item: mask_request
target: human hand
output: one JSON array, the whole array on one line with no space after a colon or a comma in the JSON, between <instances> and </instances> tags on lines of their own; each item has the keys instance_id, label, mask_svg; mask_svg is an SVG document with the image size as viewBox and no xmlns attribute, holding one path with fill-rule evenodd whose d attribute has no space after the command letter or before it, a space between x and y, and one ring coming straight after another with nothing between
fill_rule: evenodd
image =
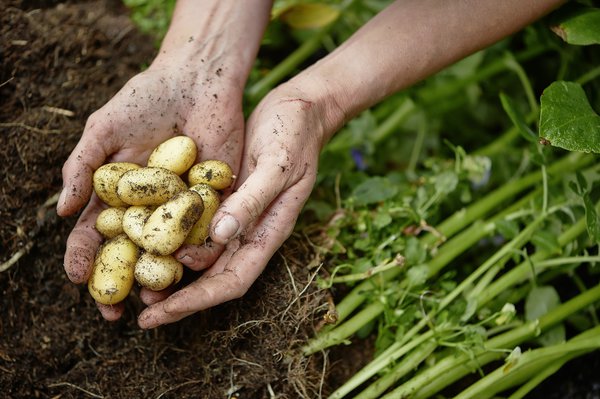
<instances>
[{"instance_id":1,"label":"human hand","mask_svg":"<svg viewBox=\"0 0 600 399\"><path fill-rule=\"evenodd\" d=\"M212 266L206 269L199 279L166 298L155 294L144 299L150 306L140 314L138 322L141 327L150 328L177 321L196 312L242 296L261 273L274 253L290 235L300 212L313 187L316 176L319 153L325 141L338 125L327 122L329 118L321 102L296 87L294 83L288 83L271 92L255 109L247 123L243 157L235 191L224 202L213 219L211 227L211 238L216 243L225 245L225 250Z\"/></svg>"},{"instance_id":2,"label":"human hand","mask_svg":"<svg viewBox=\"0 0 600 399\"><path fill-rule=\"evenodd\" d=\"M124 161L145 164L151 151L160 143L177 134L184 134L194 139L199 149L198 159L220 159L229 163L236 173L239 167L243 140L243 117L241 107L241 89L234 76L229 77L227 69L217 64L206 62L193 70L185 67L153 67L131 79L107 104L90 116L86 124L82 137L63 167L64 188L57 206L59 215L66 216L75 213L90 200L75 226L68 239L64 262L66 272L71 281L78 283L86 282L90 275L95 254L103 239L94 227L97 215L105 207L92 191L91 182L93 172L104 163ZM194 248L194 256L201 256L202 260L194 261L194 265L213 262L223 247L214 246ZM123 310L122 304L110 306L98 305L104 317L110 320L120 317ZM190 249L184 247L176 256L183 257L182 263L191 262L185 256Z\"/></svg>"}]
</instances>

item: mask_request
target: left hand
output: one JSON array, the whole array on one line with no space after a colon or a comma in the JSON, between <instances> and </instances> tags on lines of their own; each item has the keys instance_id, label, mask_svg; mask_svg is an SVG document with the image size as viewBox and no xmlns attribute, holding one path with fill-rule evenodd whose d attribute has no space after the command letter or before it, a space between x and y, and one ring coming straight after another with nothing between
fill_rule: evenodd
<instances>
[{"instance_id":1,"label":"left hand","mask_svg":"<svg viewBox=\"0 0 600 399\"><path fill-rule=\"evenodd\" d=\"M215 263L205 270L199 279L166 298L162 293L154 293L141 298L150 306L139 315L138 322L142 328L152 328L160 325L174 322L194 313L242 296L261 273L275 252L291 234L298 216L313 187L316 177L319 153L333 125L327 123L323 106L289 83L272 91L257 107L247 122L244 150L240 174L237 181L235 192L226 199L213 219L211 226L211 237L217 244L226 244L225 249Z\"/></svg>"}]
</instances>

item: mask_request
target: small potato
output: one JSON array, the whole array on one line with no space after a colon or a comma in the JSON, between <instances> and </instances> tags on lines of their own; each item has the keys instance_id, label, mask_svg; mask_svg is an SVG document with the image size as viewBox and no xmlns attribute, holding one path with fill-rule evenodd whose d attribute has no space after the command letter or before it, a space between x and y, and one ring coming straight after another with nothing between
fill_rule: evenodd
<instances>
[{"instance_id":1,"label":"small potato","mask_svg":"<svg viewBox=\"0 0 600 399\"><path fill-rule=\"evenodd\" d=\"M147 167L161 167L172 171L178 175L180 175L187 171L194 163L197 155L197 148L195 142L190 138L186 136L177 136L165 141L155 148L151 154L147 163Z\"/></svg>"},{"instance_id":2,"label":"small potato","mask_svg":"<svg viewBox=\"0 0 600 399\"><path fill-rule=\"evenodd\" d=\"M183 275L183 265L170 255L162 256L157 256L146 252L141 255L135 266L135 279L142 286L154 291L158 291L163 290L180 281Z\"/></svg>"},{"instance_id":3,"label":"small potato","mask_svg":"<svg viewBox=\"0 0 600 399\"><path fill-rule=\"evenodd\" d=\"M88 282L88 289L92 297L101 304L110 305L120 302L126 298L132 288L134 280L134 268L139 256L139 249L125 234L121 234L107 241L99 250L96 256L91 276Z\"/></svg>"},{"instance_id":4,"label":"small potato","mask_svg":"<svg viewBox=\"0 0 600 399\"><path fill-rule=\"evenodd\" d=\"M206 160L191 167L188 176L188 181L191 186L201 183L208 184L216 190L222 190L232 185L235 177L231 168L227 163L219 160Z\"/></svg>"},{"instance_id":5,"label":"small potato","mask_svg":"<svg viewBox=\"0 0 600 399\"><path fill-rule=\"evenodd\" d=\"M93 183L94 191L102 201L112 207L120 207L128 205L117 196L117 184L122 175L128 171L141 168L142 167L134 163L120 162L104 164L96 170L93 176Z\"/></svg>"},{"instance_id":6,"label":"small potato","mask_svg":"<svg viewBox=\"0 0 600 399\"><path fill-rule=\"evenodd\" d=\"M155 207L149 206L130 206L124 213L122 221L122 228L125 234L137 245L141 247L142 245L142 233L143 227L147 220L155 209Z\"/></svg>"},{"instance_id":7,"label":"small potato","mask_svg":"<svg viewBox=\"0 0 600 399\"><path fill-rule=\"evenodd\" d=\"M203 244L209 235L209 229L210 223L220 204L219 193L207 184L201 183L190 187L190 190L197 192L202 198L204 205L204 210L200 218L196 223L188 235L185 241L186 244L198 245Z\"/></svg>"},{"instance_id":8,"label":"small potato","mask_svg":"<svg viewBox=\"0 0 600 399\"><path fill-rule=\"evenodd\" d=\"M122 207L111 207L100 212L96 220L95 226L96 230L106 238L110 239L122 233L123 233L123 217L125 213L126 209Z\"/></svg>"},{"instance_id":9,"label":"small potato","mask_svg":"<svg viewBox=\"0 0 600 399\"><path fill-rule=\"evenodd\" d=\"M202 198L196 191L186 190L178 194L170 200L156 209L148 219L143 227L142 234L142 247L147 251L155 255L167 255L172 253L182 245L186 237L194 225L199 219L204 209Z\"/></svg>"},{"instance_id":10,"label":"small potato","mask_svg":"<svg viewBox=\"0 0 600 399\"><path fill-rule=\"evenodd\" d=\"M119 179L116 192L119 198L128 205L161 205L178 193L187 189L186 185L177 174L167 169L154 167L145 167L127 172Z\"/></svg>"}]
</instances>

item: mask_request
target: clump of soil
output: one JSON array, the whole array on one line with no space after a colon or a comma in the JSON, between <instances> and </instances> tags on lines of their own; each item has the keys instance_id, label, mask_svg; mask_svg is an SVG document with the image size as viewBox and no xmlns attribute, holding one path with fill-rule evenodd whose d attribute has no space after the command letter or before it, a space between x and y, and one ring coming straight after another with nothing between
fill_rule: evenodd
<instances>
[{"instance_id":1,"label":"clump of soil","mask_svg":"<svg viewBox=\"0 0 600 399\"><path fill-rule=\"evenodd\" d=\"M61 188L61 167L80 137L87 116L102 105L154 55L153 41L135 31L123 6L108 0L90 2L22 1L4 1L0 18L0 147L2 186L0 193L0 263L6 270L0 272L2 303L0 311L0 385L4 396L14 398L148 397L177 398L315 398L329 389L326 382L330 363L320 355L307 358L300 354L299 347L313 332L316 317L327 303L324 293L310 283L315 276L306 268L311 252L300 238L292 238L273 259L271 264L245 297L191 317L179 323L148 331L138 329L135 319L143 307L135 292L128 298L126 313L120 321L110 323L102 319L85 287L73 285L66 277L62 265L66 239L75 218L64 220L57 217L54 209L56 196Z\"/></svg>"}]
</instances>

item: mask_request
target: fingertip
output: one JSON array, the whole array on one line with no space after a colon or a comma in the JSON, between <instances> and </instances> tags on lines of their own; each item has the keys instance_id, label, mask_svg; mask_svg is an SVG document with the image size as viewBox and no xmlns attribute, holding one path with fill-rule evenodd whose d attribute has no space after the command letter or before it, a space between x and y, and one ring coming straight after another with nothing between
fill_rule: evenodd
<instances>
[{"instance_id":1,"label":"fingertip","mask_svg":"<svg viewBox=\"0 0 600 399\"><path fill-rule=\"evenodd\" d=\"M88 281L91 273L96 251L90 248L84 247L67 246L64 262L64 269L70 281L76 284L82 284Z\"/></svg>"},{"instance_id":2,"label":"fingertip","mask_svg":"<svg viewBox=\"0 0 600 399\"><path fill-rule=\"evenodd\" d=\"M233 215L229 214L225 214L219 219L218 219L211 231L211 238L216 242L220 244L227 244L230 240L234 238L240 233L241 227L239 222Z\"/></svg>"},{"instance_id":3,"label":"fingertip","mask_svg":"<svg viewBox=\"0 0 600 399\"><path fill-rule=\"evenodd\" d=\"M154 291L144 288L140 289L140 299L145 305L150 306L154 304L164 300L174 291L171 287L161 291Z\"/></svg>"},{"instance_id":4,"label":"fingertip","mask_svg":"<svg viewBox=\"0 0 600 399\"><path fill-rule=\"evenodd\" d=\"M162 324L159 318L154 311L154 305L144 310L138 317L138 326L143 329L150 329L158 327Z\"/></svg>"},{"instance_id":5,"label":"fingertip","mask_svg":"<svg viewBox=\"0 0 600 399\"><path fill-rule=\"evenodd\" d=\"M95 302L103 318L108 321L116 321L121 317L124 312L124 304L121 302L116 304L110 305L106 305Z\"/></svg>"}]
</instances>

